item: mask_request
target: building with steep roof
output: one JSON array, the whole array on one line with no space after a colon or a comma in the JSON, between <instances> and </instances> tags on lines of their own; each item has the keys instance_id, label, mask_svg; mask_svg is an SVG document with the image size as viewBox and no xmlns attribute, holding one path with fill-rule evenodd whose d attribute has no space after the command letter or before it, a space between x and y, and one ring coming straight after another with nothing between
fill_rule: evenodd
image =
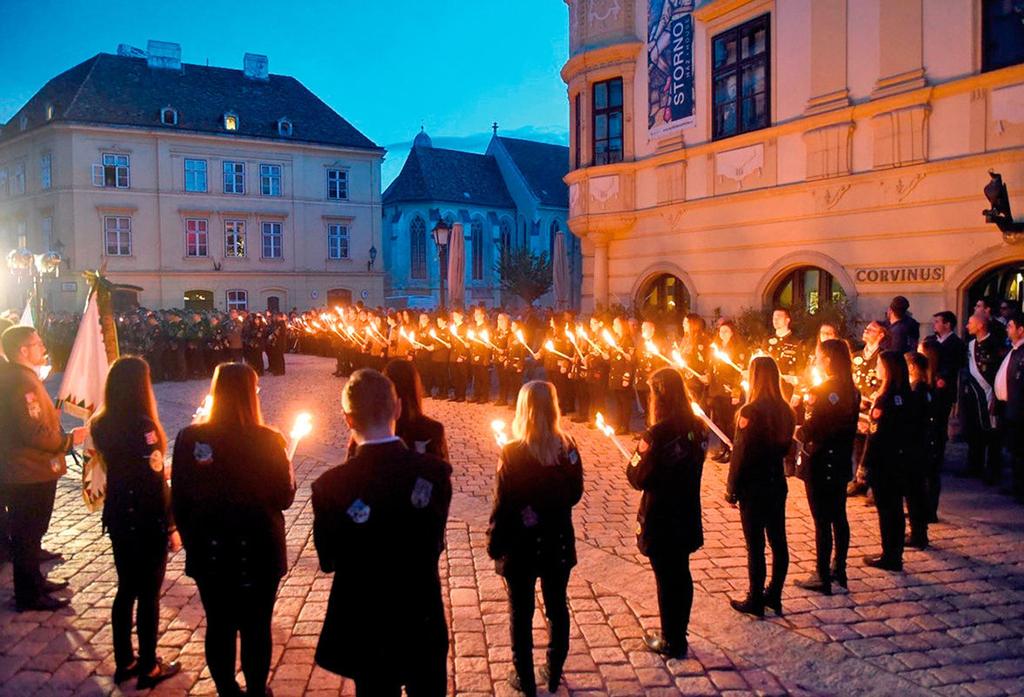
<instances>
[{"instance_id":1,"label":"building with steep roof","mask_svg":"<svg viewBox=\"0 0 1024 697\"><path fill-rule=\"evenodd\" d=\"M440 219L463 224L466 260L466 303L492 306L514 302L509 298L503 298L495 266L503 246L528 247L531 251L552 253L555 233L564 231L572 281L571 306L578 306L582 271L579 242L567 228L568 191L562 179L569 169L568 149L564 146L498 136L496 130L484 154L480 154L434 147L428 134L420 131L400 173L383 194L384 234L383 250L387 281L389 304L428 307L437 305L440 266L431 230ZM552 304L551 293L539 299L541 304Z\"/></svg>"},{"instance_id":2,"label":"building with steep roof","mask_svg":"<svg viewBox=\"0 0 1024 697\"><path fill-rule=\"evenodd\" d=\"M370 261L381 241L380 167L384 151L293 77L269 73L267 57L246 53L241 70L181 63L179 45L150 41L147 52L122 47L118 55L100 53L51 79L0 129L0 251L16 247L59 251L67 261L60 279L49 283L45 292L51 309L81 309L86 289L77 272L105 265L112 280L141 287L137 297L120 297L118 302L153 307L292 309L361 299L372 305L383 302L383 274ZM0 292L0 307L19 305L25 290L6 282Z\"/></svg>"}]
</instances>

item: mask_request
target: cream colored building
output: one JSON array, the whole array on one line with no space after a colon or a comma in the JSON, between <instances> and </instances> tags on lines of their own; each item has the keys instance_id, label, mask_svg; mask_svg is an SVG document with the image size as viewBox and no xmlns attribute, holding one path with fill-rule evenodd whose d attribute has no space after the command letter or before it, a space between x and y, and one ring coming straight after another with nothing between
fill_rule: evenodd
<instances>
[{"instance_id":1,"label":"cream colored building","mask_svg":"<svg viewBox=\"0 0 1024 697\"><path fill-rule=\"evenodd\" d=\"M151 42L149 53L139 56L100 54L49 81L0 131L0 242L3 250L22 245L34 251L57 250L68 260L58 279L47 283L46 296L53 309L80 310L87 290L79 272L104 266L112 280L141 287L136 301L145 307L230 307L300 309L348 300L383 303L383 274L369 265L371 250L381 247L380 166L384 152L293 78L268 74L266 57L248 54L241 70L181 64L178 46ZM25 293L5 271L0 290L0 307L18 307Z\"/></svg>"},{"instance_id":2,"label":"cream colored building","mask_svg":"<svg viewBox=\"0 0 1024 697\"><path fill-rule=\"evenodd\" d=\"M584 240L584 308L617 303L687 306L706 316L777 304L814 305L827 298L849 297L865 317L880 316L894 294L907 295L916 318L926 323L934 312L950 308L963 318L965 307L984 291L1021 301L1024 243L1008 240L982 217L989 168L1001 173L1020 214L1024 207L1024 30L1011 2L980 0L707 0L691 9L684 0L568 0L571 55L561 72L569 92L572 170L565 179L570 188L570 228ZM692 91L685 79L692 59ZM676 94L682 108L670 112Z\"/></svg>"}]
</instances>

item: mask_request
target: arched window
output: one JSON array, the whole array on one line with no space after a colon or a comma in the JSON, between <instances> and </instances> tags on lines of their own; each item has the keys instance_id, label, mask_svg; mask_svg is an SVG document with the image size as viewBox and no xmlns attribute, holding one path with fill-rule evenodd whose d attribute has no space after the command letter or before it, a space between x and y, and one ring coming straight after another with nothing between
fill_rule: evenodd
<instances>
[{"instance_id":1,"label":"arched window","mask_svg":"<svg viewBox=\"0 0 1024 697\"><path fill-rule=\"evenodd\" d=\"M410 279L427 279L427 255L426 226L424 220L417 215L410 223Z\"/></svg>"},{"instance_id":2,"label":"arched window","mask_svg":"<svg viewBox=\"0 0 1024 697\"><path fill-rule=\"evenodd\" d=\"M471 278L476 281L483 280L484 276L484 228L483 221L479 218L474 218L471 223L470 229L471 263Z\"/></svg>"},{"instance_id":3,"label":"arched window","mask_svg":"<svg viewBox=\"0 0 1024 697\"><path fill-rule=\"evenodd\" d=\"M840 302L846 299L845 290L831 274L821 268L808 266L795 269L782 278L778 283L772 297L773 307L801 308L811 314L816 313L824 304Z\"/></svg>"},{"instance_id":4,"label":"arched window","mask_svg":"<svg viewBox=\"0 0 1024 697\"><path fill-rule=\"evenodd\" d=\"M651 279L645 284L637 298L637 304L642 317L653 319L664 319L680 317L689 311L690 303L689 295L685 285L680 278L670 274L662 274Z\"/></svg>"},{"instance_id":5,"label":"arched window","mask_svg":"<svg viewBox=\"0 0 1024 697\"><path fill-rule=\"evenodd\" d=\"M177 125L178 121L178 114L176 110L169 106L161 109L161 122L165 125Z\"/></svg>"},{"instance_id":6,"label":"arched window","mask_svg":"<svg viewBox=\"0 0 1024 697\"><path fill-rule=\"evenodd\" d=\"M499 228L500 250L502 254L505 254L512 251L513 236L512 223L508 218L502 218L499 224Z\"/></svg>"},{"instance_id":7,"label":"arched window","mask_svg":"<svg viewBox=\"0 0 1024 697\"><path fill-rule=\"evenodd\" d=\"M1024 259L992 269L981 277L969 287L967 293L966 314L973 313L976 302L983 297L992 297L1004 302L1008 301L1012 309L1020 309L1024 298Z\"/></svg>"}]
</instances>

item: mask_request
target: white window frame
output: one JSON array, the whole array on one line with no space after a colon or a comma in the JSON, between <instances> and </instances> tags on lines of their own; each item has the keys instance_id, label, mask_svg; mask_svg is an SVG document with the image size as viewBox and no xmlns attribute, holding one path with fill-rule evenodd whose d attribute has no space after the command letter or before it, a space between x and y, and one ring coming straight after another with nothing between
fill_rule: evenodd
<instances>
[{"instance_id":1,"label":"white window frame","mask_svg":"<svg viewBox=\"0 0 1024 697\"><path fill-rule=\"evenodd\" d=\"M132 256L132 239L131 226L132 220L130 216L115 216L103 216L103 252L104 256ZM111 252L107 235L108 231L115 231L115 243L117 251ZM110 229L108 228L108 221L114 221L115 228Z\"/></svg>"},{"instance_id":2,"label":"white window frame","mask_svg":"<svg viewBox=\"0 0 1024 697\"><path fill-rule=\"evenodd\" d=\"M204 159L192 158L185 158L183 166L184 176L184 189L186 192L199 193L206 193L208 190L208 161ZM190 169L190 163L202 163L202 169L194 168ZM202 188L198 188L198 178L201 173L202 177ZM190 174L192 181L192 185L190 189Z\"/></svg>"},{"instance_id":3,"label":"white window frame","mask_svg":"<svg viewBox=\"0 0 1024 697\"><path fill-rule=\"evenodd\" d=\"M283 118L278 120L278 134L282 136L289 137L293 135L293 125L291 121L287 118Z\"/></svg>"},{"instance_id":4,"label":"white window frame","mask_svg":"<svg viewBox=\"0 0 1024 697\"><path fill-rule=\"evenodd\" d=\"M51 252L53 249L53 218L50 216L45 216L40 219L40 235L44 249Z\"/></svg>"},{"instance_id":5,"label":"white window frame","mask_svg":"<svg viewBox=\"0 0 1024 697\"><path fill-rule=\"evenodd\" d=\"M328 259L334 261L350 259L350 245L351 241L349 227L346 223L329 223L327 226L327 241Z\"/></svg>"},{"instance_id":6,"label":"white window frame","mask_svg":"<svg viewBox=\"0 0 1024 697\"><path fill-rule=\"evenodd\" d=\"M102 188L130 188L130 156L125 154L108 152L101 155L101 163L92 165L92 185ZM110 183L108 184L108 175L110 175Z\"/></svg>"},{"instance_id":7,"label":"white window frame","mask_svg":"<svg viewBox=\"0 0 1024 697\"><path fill-rule=\"evenodd\" d=\"M161 123L164 125L178 125L178 113L176 109L168 106L161 109L160 116ZM170 113L170 121L165 117Z\"/></svg>"},{"instance_id":8,"label":"white window frame","mask_svg":"<svg viewBox=\"0 0 1024 697\"><path fill-rule=\"evenodd\" d=\"M267 259L278 260L283 259L283 223L279 221L261 221L261 259ZM271 255L267 254L268 249L267 245L268 239L271 243L270 247ZM273 242L276 237L276 246ZM276 255L272 254L276 250Z\"/></svg>"},{"instance_id":9,"label":"white window frame","mask_svg":"<svg viewBox=\"0 0 1024 697\"><path fill-rule=\"evenodd\" d=\"M238 219L229 219L224 221L224 256L232 258L245 258L247 254L246 221Z\"/></svg>"},{"instance_id":10,"label":"white window frame","mask_svg":"<svg viewBox=\"0 0 1024 697\"><path fill-rule=\"evenodd\" d=\"M40 156L40 188L43 190L48 190L52 188L52 153L45 153Z\"/></svg>"},{"instance_id":11,"label":"white window frame","mask_svg":"<svg viewBox=\"0 0 1024 697\"><path fill-rule=\"evenodd\" d=\"M229 311L233 309L238 310L248 310L248 295L247 290L241 289L228 289L225 294L226 304L226 310Z\"/></svg>"},{"instance_id":12,"label":"white window frame","mask_svg":"<svg viewBox=\"0 0 1024 697\"><path fill-rule=\"evenodd\" d=\"M223 193L227 194L236 195L245 195L245 161L240 161L226 160L222 162ZM231 179L231 186L229 189L229 176ZM227 170L231 168L230 172Z\"/></svg>"},{"instance_id":13,"label":"white window frame","mask_svg":"<svg viewBox=\"0 0 1024 697\"><path fill-rule=\"evenodd\" d=\"M237 132L240 126L240 120L237 114L233 112L226 112L223 116L223 126L226 131ZM233 121L233 126L231 125Z\"/></svg>"},{"instance_id":14,"label":"white window frame","mask_svg":"<svg viewBox=\"0 0 1024 697\"><path fill-rule=\"evenodd\" d=\"M348 170L341 168L328 168L326 171L326 192L328 200L349 200L349 195ZM332 195L332 174L335 174L336 186L336 195Z\"/></svg>"},{"instance_id":15,"label":"white window frame","mask_svg":"<svg viewBox=\"0 0 1024 697\"><path fill-rule=\"evenodd\" d=\"M26 167L24 162L18 162L14 164L13 174L11 181L11 196L24 195L26 188Z\"/></svg>"},{"instance_id":16,"label":"white window frame","mask_svg":"<svg viewBox=\"0 0 1024 697\"><path fill-rule=\"evenodd\" d=\"M260 163L259 167L260 177L260 194L264 196L279 197L283 195L283 168L281 164L264 163ZM274 186L276 180L276 190Z\"/></svg>"},{"instance_id":17,"label":"white window frame","mask_svg":"<svg viewBox=\"0 0 1024 697\"><path fill-rule=\"evenodd\" d=\"M204 258L209 257L209 229L208 220L200 218L186 218L185 223L185 256L189 258ZM189 235L194 231L195 235L195 245L191 244L189 240ZM201 234L203 241L199 242Z\"/></svg>"}]
</instances>

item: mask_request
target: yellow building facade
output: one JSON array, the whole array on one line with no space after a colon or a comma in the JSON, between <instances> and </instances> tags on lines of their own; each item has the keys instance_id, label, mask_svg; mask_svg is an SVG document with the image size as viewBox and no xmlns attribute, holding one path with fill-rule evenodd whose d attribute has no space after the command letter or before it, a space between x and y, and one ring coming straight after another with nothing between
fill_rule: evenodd
<instances>
[{"instance_id":1,"label":"yellow building facade","mask_svg":"<svg viewBox=\"0 0 1024 697\"><path fill-rule=\"evenodd\" d=\"M978 0L712 0L695 4L684 0L569 0L570 57L561 72L568 87L571 138L570 227L584 241L583 309L611 306L688 309L706 316L735 314L748 307L800 304L813 312L823 301L848 298L863 317L881 316L893 295L906 295L919 321L948 308L962 317L978 295L991 293L1021 301L1024 242L1003 234L982 216L989 170L1000 172L1018 209L1024 204L1024 123L1024 69L1011 4Z\"/></svg>"}]
</instances>

